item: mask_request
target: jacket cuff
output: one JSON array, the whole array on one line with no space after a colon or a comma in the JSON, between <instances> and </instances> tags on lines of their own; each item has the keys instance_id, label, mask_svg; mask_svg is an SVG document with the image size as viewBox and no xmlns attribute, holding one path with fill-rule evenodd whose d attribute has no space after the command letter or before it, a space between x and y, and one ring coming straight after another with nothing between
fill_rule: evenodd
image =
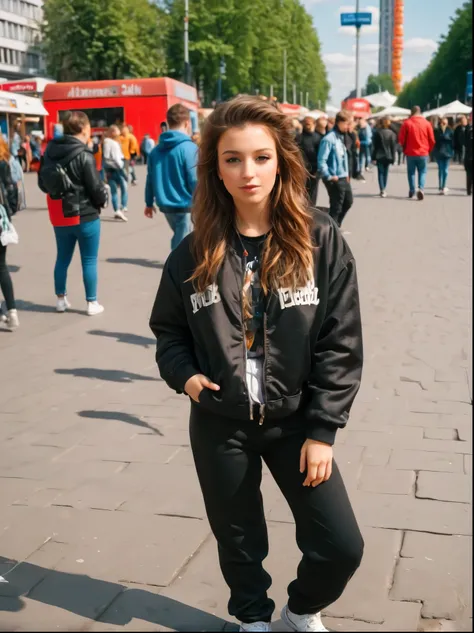
<instances>
[{"instance_id":1,"label":"jacket cuff","mask_svg":"<svg viewBox=\"0 0 474 633\"><path fill-rule=\"evenodd\" d=\"M337 429L323 424L311 424L307 426L306 432L306 436L308 440L309 439L325 443L332 446L335 442L336 432L337 434Z\"/></svg>"},{"instance_id":2,"label":"jacket cuff","mask_svg":"<svg viewBox=\"0 0 474 633\"><path fill-rule=\"evenodd\" d=\"M173 382L175 386L177 393L184 393L184 387L187 382L191 377L200 373L192 364L183 364L179 366L174 374L173 378Z\"/></svg>"}]
</instances>

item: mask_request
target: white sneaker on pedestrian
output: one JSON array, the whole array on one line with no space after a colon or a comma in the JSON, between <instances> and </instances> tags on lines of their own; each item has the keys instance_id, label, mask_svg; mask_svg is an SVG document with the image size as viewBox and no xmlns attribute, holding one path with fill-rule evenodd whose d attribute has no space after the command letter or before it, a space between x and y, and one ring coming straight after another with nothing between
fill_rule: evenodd
<instances>
[{"instance_id":1,"label":"white sneaker on pedestrian","mask_svg":"<svg viewBox=\"0 0 474 633\"><path fill-rule=\"evenodd\" d=\"M20 325L17 311L16 309L12 309L7 311L6 320L6 327L11 331L12 331L16 330L19 326Z\"/></svg>"},{"instance_id":2,"label":"white sneaker on pedestrian","mask_svg":"<svg viewBox=\"0 0 474 633\"><path fill-rule=\"evenodd\" d=\"M114 213L114 218L120 220L127 223L128 219L123 212L119 210Z\"/></svg>"},{"instance_id":3,"label":"white sneaker on pedestrian","mask_svg":"<svg viewBox=\"0 0 474 633\"><path fill-rule=\"evenodd\" d=\"M87 307L87 314L90 316L94 316L100 314L104 311L104 307L101 305L96 301L91 301L93 302L88 302Z\"/></svg>"},{"instance_id":4,"label":"white sneaker on pedestrian","mask_svg":"<svg viewBox=\"0 0 474 633\"><path fill-rule=\"evenodd\" d=\"M385 191L381 191L380 196L382 198L386 198L387 196L386 192Z\"/></svg>"},{"instance_id":5,"label":"white sneaker on pedestrian","mask_svg":"<svg viewBox=\"0 0 474 633\"><path fill-rule=\"evenodd\" d=\"M258 621L253 623L241 623L239 631L242 632L271 632L272 630L270 622Z\"/></svg>"},{"instance_id":6,"label":"white sneaker on pedestrian","mask_svg":"<svg viewBox=\"0 0 474 633\"><path fill-rule=\"evenodd\" d=\"M323 632L328 631L322 623L320 613L300 615L295 614L290 611L287 604L281 612L282 621L293 631L300 632Z\"/></svg>"},{"instance_id":7,"label":"white sneaker on pedestrian","mask_svg":"<svg viewBox=\"0 0 474 633\"><path fill-rule=\"evenodd\" d=\"M64 297L59 297L57 298L56 311L59 313L64 313L67 309L71 307L71 305L68 300L66 296L62 296Z\"/></svg>"},{"instance_id":8,"label":"white sneaker on pedestrian","mask_svg":"<svg viewBox=\"0 0 474 633\"><path fill-rule=\"evenodd\" d=\"M441 191L443 191L443 195L447 195L449 193L449 189L446 187Z\"/></svg>"},{"instance_id":9,"label":"white sneaker on pedestrian","mask_svg":"<svg viewBox=\"0 0 474 633\"><path fill-rule=\"evenodd\" d=\"M126 207L124 207L120 210L125 213L129 212L128 211L128 208Z\"/></svg>"}]
</instances>

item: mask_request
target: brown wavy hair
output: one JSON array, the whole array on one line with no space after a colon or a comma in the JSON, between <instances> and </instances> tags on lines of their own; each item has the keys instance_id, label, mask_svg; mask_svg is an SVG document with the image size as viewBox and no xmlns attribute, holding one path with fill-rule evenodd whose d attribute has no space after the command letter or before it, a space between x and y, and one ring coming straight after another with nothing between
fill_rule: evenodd
<instances>
[{"instance_id":1,"label":"brown wavy hair","mask_svg":"<svg viewBox=\"0 0 474 633\"><path fill-rule=\"evenodd\" d=\"M242 95L218 106L205 122L201 140L197 172L198 181L193 204L192 217L194 224L193 252L197 266L191 278L197 291L203 292L215 280L235 231L235 211L233 199L218 176L218 142L227 129L249 125L261 125L266 127L274 139L277 150L279 173L270 196L270 216L271 228L263 249L260 282L264 293L283 287L302 287L313 278L312 216L309 211L305 183L307 175L299 149L295 142L291 119L272 104L257 97Z\"/></svg>"}]
</instances>

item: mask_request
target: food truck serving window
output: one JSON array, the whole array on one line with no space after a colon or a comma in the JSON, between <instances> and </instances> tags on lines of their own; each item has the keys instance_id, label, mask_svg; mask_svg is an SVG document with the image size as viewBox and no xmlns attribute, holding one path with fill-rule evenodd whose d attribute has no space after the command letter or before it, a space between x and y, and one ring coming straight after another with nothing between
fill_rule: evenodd
<instances>
[{"instance_id":1,"label":"food truck serving window","mask_svg":"<svg viewBox=\"0 0 474 633\"><path fill-rule=\"evenodd\" d=\"M120 124L124 122L124 107L111 107L109 108L91 108L87 109L81 108L80 111L84 112L88 117L92 128L105 128L114 124ZM67 110L61 110L59 113L59 119L62 121Z\"/></svg>"}]
</instances>

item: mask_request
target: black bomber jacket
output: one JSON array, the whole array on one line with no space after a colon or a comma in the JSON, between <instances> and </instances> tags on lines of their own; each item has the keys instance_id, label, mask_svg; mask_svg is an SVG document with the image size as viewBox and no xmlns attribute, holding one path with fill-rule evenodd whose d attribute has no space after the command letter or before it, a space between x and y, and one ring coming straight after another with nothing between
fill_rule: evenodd
<instances>
[{"instance_id":1,"label":"black bomber jacket","mask_svg":"<svg viewBox=\"0 0 474 633\"><path fill-rule=\"evenodd\" d=\"M334 443L336 431L346 425L351 407L360 385L363 360L362 336L356 268L353 256L338 227L325 212L314 210L314 280L302 289L280 288L267 296L264 320L264 390L265 396L264 417L270 419L284 418L298 411L307 420L307 437L330 444ZM172 389L181 394L188 379L198 373L204 374L221 387L219 392L204 389L199 398L201 407L224 416L248 421L252 419L252 409L246 385L246 355L241 296L244 273L244 262L234 247L230 246L215 283L209 286L204 293L197 293L189 279L196 265L189 246L193 237L191 233L170 255L165 265L150 320L150 326L157 339L156 359L161 376Z\"/></svg>"}]
</instances>

